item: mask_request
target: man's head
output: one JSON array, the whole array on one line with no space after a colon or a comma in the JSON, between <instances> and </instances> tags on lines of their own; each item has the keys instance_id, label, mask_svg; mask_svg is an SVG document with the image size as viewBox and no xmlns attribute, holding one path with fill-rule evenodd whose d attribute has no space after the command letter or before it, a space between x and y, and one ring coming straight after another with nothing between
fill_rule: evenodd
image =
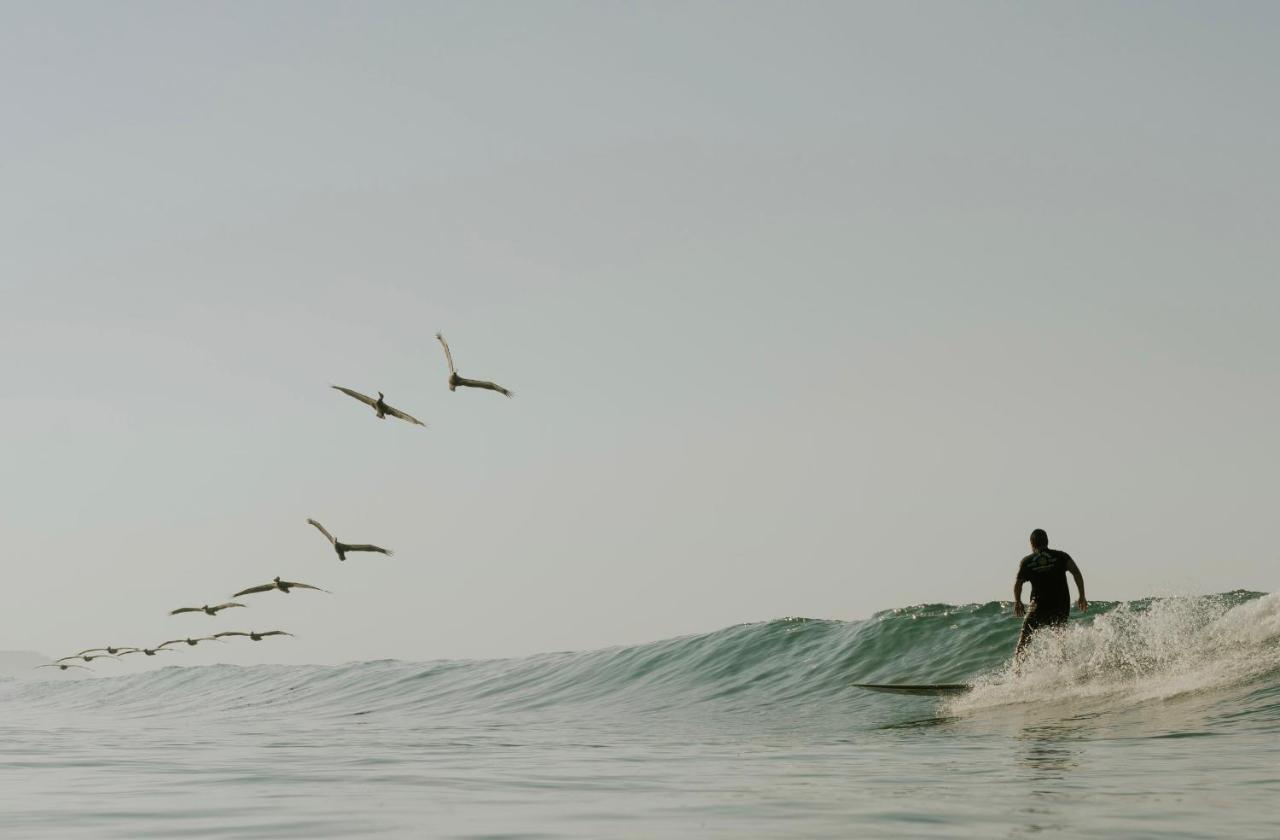
<instances>
[{"instance_id":1,"label":"man's head","mask_svg":"<svg viewBox=\"0 0 1280 840\"><path fill-rule=\"evenodd\" d=\"M1035 550L1042 550L1048 547L1048 537L1046 532L1042 529L1037 528L1031 532L1030 539L1031 547Z\"/></svg>"}]
</instances>

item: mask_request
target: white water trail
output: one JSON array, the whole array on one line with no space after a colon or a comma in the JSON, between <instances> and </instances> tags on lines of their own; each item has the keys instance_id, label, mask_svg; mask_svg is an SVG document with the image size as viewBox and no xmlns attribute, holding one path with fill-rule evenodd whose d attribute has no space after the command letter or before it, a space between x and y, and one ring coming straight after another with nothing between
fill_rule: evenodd
<instances>
[{"instance_id":1,"label":"white water trail","mask_svg":"<svg viewBox=\"0 0 1280 840\"><path fill-rule=\"evenodd\" d=\"M1110 703L1130 704L1231 687L1280 669L1280 592L1233 606L1219 596L1159 599L1144 606L1125 604L1090 621L1073 622L1061 632L1038 633L1019 668L1008 667L975 681L974 691L947 704L947 713L959 714L996 706L1107 698Z\"/></svg>"}]
</instances>

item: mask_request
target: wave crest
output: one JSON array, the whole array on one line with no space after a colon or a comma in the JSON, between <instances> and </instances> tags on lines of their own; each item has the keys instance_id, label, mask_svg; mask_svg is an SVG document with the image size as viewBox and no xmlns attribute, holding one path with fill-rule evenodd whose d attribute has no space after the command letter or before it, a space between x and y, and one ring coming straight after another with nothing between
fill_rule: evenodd
<instances>
[{"instance_id":1,"label":"wave crest","mask_svg":"<svg viewBox=\"0 0 1280 840\"><path fill-rule=\"evenodd\" d=\"M121 718L193 714L235 716L275 712L319 717L375 714L444 715L515 713L581 714L586 708L640 715L700 707L737 711L785 705L814 714L867 714L869 710L894 708L885 697L851 689L854 682L975 682L974 692L948 705L951 712L1072 697L1124 696L1134 702L1242 684L1269 675L1273 689L1280 664L1280 595L1235 592L1222 595L1094 605L1094 611L1073 620L1062 635L1041 634L1017 677L1008 668L1019 625L1004 602L964 605L928 604L889 610L859 622L788 618L641 645L577 653L555 653L505 660L414 663L386 660L331 666L171 666L141 674L80 680L0 683L0 702L49 709L104 711Z\"/></svg>"}]
</instances>

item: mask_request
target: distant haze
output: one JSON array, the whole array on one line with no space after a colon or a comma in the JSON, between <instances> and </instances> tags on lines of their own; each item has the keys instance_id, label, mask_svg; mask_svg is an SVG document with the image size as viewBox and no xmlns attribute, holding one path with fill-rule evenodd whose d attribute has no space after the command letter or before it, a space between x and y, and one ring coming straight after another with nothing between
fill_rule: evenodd
<instances>
[{"instance_id":1,"label":"distant haze","mask_svg":"<svg viewBox=\"0 0 1280 840\"><path fill-rule=\"evenodd\" d=\"M0 645L64 655L88 646L146 644L219 630L290 630L298 637L202 645L166 658L177 663L496 656L634 642L789 615L851 619L902 604L1006 599L1032 527L1077 557L1093 599L1275 587L1275 431L1280 411L1278 116L1280 9L1270 4L418 3L135 4L9 4L0 11L0 230L0 348L7 372L0 396L0 519L6 543ZM173 607L211 603L278 574L335 591L247 595L248 609L167 617ZM436 329L448 336L461 374L508 385L517 397L448 389ZM430 425L382 421L329 384L377 393ZM318 518L340 539L395 549L341 562L305 518ZM102 673L157 666L137 656L94 668Z\"/></svg>"},{"instance_id":2,"label":"distant haze","mask_svg":"<svg viewBox=\"0 0 1280 840\"><path fill-rule=\"evenodd\" d=\"M29 677L38 673L53 674L62 673L51 669L39 672L35 670L42 665L50 662L49 658L42 654L32 651L14 651L0 650L0 676L9 677Z\"/></svg>"}]
</instances>

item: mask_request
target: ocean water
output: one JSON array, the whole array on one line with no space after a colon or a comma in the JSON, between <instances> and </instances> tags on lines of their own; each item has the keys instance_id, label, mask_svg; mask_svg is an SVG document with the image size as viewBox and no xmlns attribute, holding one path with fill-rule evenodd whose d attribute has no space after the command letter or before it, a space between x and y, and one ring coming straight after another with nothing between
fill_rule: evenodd
<instances>
[{"instance_id":1,"label":"ocean water","mask_svg":"<svg viewBox=\"0 0 1280 840\"><path fill-rule=\"evenodd\" d=\"M165 667L142 674L77 680L0 680L0 837L1020 837L1280 837L1280 595L1235 594L1096 605L1058 637L1045 635L1016 676L1007 667L1018 626L1005 604L926 605L886 611L862 622L783 619L633 647L492 661L362 662L339 666ZM865 692L851 682L974 682L974 692L948 700Z\"/></svg>"}]
</instances>

